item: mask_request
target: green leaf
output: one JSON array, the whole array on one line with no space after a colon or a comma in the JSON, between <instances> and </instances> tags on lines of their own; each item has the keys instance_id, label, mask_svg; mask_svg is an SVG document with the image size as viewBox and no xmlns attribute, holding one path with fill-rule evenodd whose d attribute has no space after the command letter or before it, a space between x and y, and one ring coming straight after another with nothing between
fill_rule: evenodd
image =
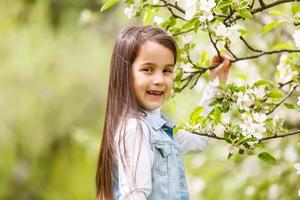
<instances>
[{"instance_id":1,"label":"green leaf","mask_svg":"<svg viewBox=\"0 0 300 200\"><path fill-rule=\"evenodd\" d=\"M288 103L284 103L285 104L283 105L289 109L295 109L298 107L296 105Z\"/></svg>"},{"instance_id":2,"label":"green leaf","mask_svg":"<svg viewBox=\"0 0 300 200\"><path fill-rule=\"evenodd\" d=\"M284 49L288 49L293 48L293 44L289 43L279 43L275 45L274 45L273 49L277 50Z\"/></svg>"},{"instance_id":3,"label":"green leaf","mask_svg":"<svg viewBox=\"0 0 300 200\"><path fill-rule=\"evenodd\" d=\"M274 165L276 164L276 159L268 153L267 152L263 152L258 154L258 158L265 162L269 164Z\"/></svg>"},{"instance_id":4,"label":"green leaf","mask_svg":"<svg viewBox=\"0 0 300 200\"><path fill-rule=\"evenodd\" d=\"M106 10L118 2L120 0L110 0L104 4L101 8L100 12L102 12Z\"/></svg>"},{"instance_id":5,"label":"green leaf","mask_svg":"<svg viewBox=\"0 0 300 200\"><path fill-rule=\"evenodd\" d=\"M192 19L191 21L189 21L182 26L183 31L184 30L188 30L192 28L197 20L197 18Z\"/></svg>"},{"instance_id":6,"label":"green leaf","mask_svg":"<svg viewBox=\"0 0 300 200\"><path fill-rule=\"evenodd\" d=\"M180 130L183 129L184 129L185 126L182 124L177 125L173 130L175 134L176 133Z\"/></svg>"},{"instance_id":7,"label":"green leaf","mask_svg":"<svg viewBox=\"0 0 300 200\"><path fill-rule=\"evenodd\" d=\"M269 91L267 95L269 98L282 98L284 95L276 89L273 89Z\"/></svg>"},{"instance_id":8,"label":"green leaf","mask_svg":"<svg viewBox=\"0 0 300 200\"><path fill-rule=\"evenodd\" d=\"M221 106L222 112L227 113L229 110L230 106L229 102L225 100L225 101L222 102Z\"/></svg>"},{"instance_id":9,"label":"green leaf","mask_svg":"<svg viewBox=\"0 0 300 200\"><path fill-rule=\"evenodd\" d=\"M255 143L257 144L252 145L258 148L265 148L264 144L260 143Z\"/></svg>"},{"instance_id":10,"label":"green leaf","mask_svg":"<svg viewBox=\"0 0 300 200\"><path fill-rule=\"evenodd\" d=\"M239 149L239 154L242 154L240 155L244 154L244 150L243 149Z\"/></svg>"},{"instance_id":11,"label":"green leaf","mask_svg":"<svg viewBox=\"0 0 300 200\"><path fill-rule=\"evenodd\" d=\"M214 114L213 117L214 115L214 119L216 122L220 122L221 118L221 110L219 108L215 108L214 110Z\"/></svg>"},{"instance_id":12,"label":"green leaf","mask_svg":"<svg viewBox=\"0 0 300 200\"><path fill-rule=\"evenodd\" d=\"M279 26L283 25L285 23L282 21L274 21L264 26L261 32L263 33L263 34L268 32Z\"/></svg>"},{"instance_id":13,"label":"green leaf","mask_svg":"<svg viewBox=\"0 0 300 200\"><path fill-rule=\"evenodd\" d=\"M283 13L279 11L275 10L270 10L269 13L270 14L274 15L279 16L285 17Z\"/></svg>"},{"instance_id":14,"label":"green leaf","mask_svg":"<svg viewBox=\"0 0 300 200\"><path fill-rule=\"evenodd\" d=\"M196 108L191 115L191 120L193 121L197 119L199 116L200 118L200 114L204 111L204 107L199 106L199 107Z\"/></svg>"},{"instance_id":15,"label":"green leaf","mask_svg":"<svg viewBox=\"0 0 300 200\"><path fill-rule=\"evenodd\" d=\"M153 14L152 9L148 9L150 10L146 10L143 18L144 25L149 25L150 24L153 17Z\"/></svg>"},{"instance_id":16,"label":"green leaf","mask_svg":"<svg viewBox=\"0 0 300 200\"><path fill-rule=\"evenodd\" d=\"M232 0L227 1L229 0L222 0L224 1L219 1L218 6L216 6L220 9L227 7L228 7L235 2L231 1Z\"/></svg>"},{"instance_id":17,"label":"green leaf","mask_svg":"<svg viewBox=\"0 0 300 200\"><path fill-rule=\"evenodd\" d=\"M266 80L258 80L260 81L256 81L253 85L255 87L257 87L263 85L272 85L272 83L270 81Z\"/></svg>"},{"instance_id":18,"label":"green leaf","mask_svg":"<svg viewBox=\"0 0 300 200\"><path fill-rule=\"evenodd\" d=\"M243 17L243 18L250 19L252 18L252 15L249 9L242 9L238 11L239 15Z\"/></svg>"},{"instance_id":19,"label":"green leaf","mask_svg":"<svg viewBox=\"0 0 300 200\"><path fill-rule=\"evenodd\" d=\"M183 69L181 68L179 68L175 78L175 81L180 81L184 73Z\"/></svg>"}]
</instances>

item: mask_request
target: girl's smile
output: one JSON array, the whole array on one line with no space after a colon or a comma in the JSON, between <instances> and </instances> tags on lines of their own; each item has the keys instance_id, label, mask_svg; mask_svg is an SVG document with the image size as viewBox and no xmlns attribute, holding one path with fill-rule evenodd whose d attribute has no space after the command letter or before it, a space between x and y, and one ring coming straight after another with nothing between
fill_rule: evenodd
<instances>
[{"instance_id":1,"label":"girl's smile","mask_svg":"<svg viewBox=\"0 0 300 200\"><path fill-rule=\"evenodd\" d=\"M133 73L133 85L135 94L137 99L140 106L147 110L153 110L161 106L163 102L167 99L170 94L173 84L174 57L172 51L164 46L156 42L151 41L147 41L141 45L139 49L138 54L134 62L132 67Z\"/></svg>"}]
</instances>

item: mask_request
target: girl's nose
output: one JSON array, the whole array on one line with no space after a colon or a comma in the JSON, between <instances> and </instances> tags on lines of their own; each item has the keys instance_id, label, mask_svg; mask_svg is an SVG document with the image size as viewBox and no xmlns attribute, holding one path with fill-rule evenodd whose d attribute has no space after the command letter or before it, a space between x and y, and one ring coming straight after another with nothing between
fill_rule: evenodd
<instances>
[{"instance_id":1,"label":"girl's nose","mask_svg":"<svg viewBox=\"0 0 300 200\"><path fill-rule=\"evenodd\" d=\"M153 80L153 84L160 85L164 83L164 77L162 73L158 73L154 74Z\"/></svg>"}]
</instances>

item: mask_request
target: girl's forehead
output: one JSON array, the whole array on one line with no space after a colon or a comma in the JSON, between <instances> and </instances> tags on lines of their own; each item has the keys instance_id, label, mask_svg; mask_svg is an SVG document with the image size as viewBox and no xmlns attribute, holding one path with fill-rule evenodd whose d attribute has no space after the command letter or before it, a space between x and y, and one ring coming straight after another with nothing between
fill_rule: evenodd
<instances>
[{"instance_id":1,"label":"girl's forehead","mask_svg":"<svg viewBox=\"0 0 300 200\"><path fill-rule=\"evenodd\" d=\"M172 51L168 48L157 42L151 41L145 41L140 47L137 54L136 60L143 60L148 62L159 61L163 61L171 63L169 64L174 64L174 56Z\"/></svg>"}]
</instances>

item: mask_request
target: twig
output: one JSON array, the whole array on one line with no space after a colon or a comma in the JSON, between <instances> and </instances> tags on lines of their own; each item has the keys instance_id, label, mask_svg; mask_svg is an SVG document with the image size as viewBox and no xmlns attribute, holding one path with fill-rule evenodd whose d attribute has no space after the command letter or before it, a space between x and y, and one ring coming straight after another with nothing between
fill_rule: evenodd
<instances>
[{"instance_id":1,"label":"twig","mask_svg":"<svg viewBox=\"0 0 300 200\"><path fill-rule=\"evenodd\" d=\"M273 139L286 137L294 135L300 134L300 129L298 130L292 131L285 134L276 135L278 134L271 136L262 138L257 141L262 142L264 141ZM225 142L225 138L223 137L217 136L214 134L210 134L202 133L192 132L192 133L197 135L204 136L219 140L224 140Z\"/></svg>"},{"instance_id":2,"label":"twig","mask_svg":"<svg viewBox=\"0 0 300 200\"><path fill-rule=\"evenodd\" d=\"M282 99L279 103L275 104L275 107L273 109L266 113L266 115L268 115L275 111L275 109L277 109L285 100L291 96L291 95L296 89L299 85L295 85L291 91Z\"/></svg>"},{"instance_id":3,"label":"twig","mask_svg":"<svg viewBox=\"0 0 300 200\"><path fill-rule=\"evenodd\" d=\"M272 139L281 138L294 135L299 134L300 134L300 130L294 130L296 131L292 131L285 134L277 135L272 136L263 138L258 140L260 141L258 142L260 142Z\"/></svg>"},{"instance_id":4,"label":"twig","mask_svg":"<svg viewBox=\"0 0 300 200\"><path fill-rule=\"evenodd\" d=\"M217 54L220 61L221 59L221 57L220 52L216 45L217 44L213 41L210 30L209 28L208 33L210 40L214 47L217 52Z\"/></svg>"},{"instance_id":5,"label":"twig","mask_svg":"<svg viewBox=\"0 0 300 200\"><path fill-rule=\"evenodd\" d=\"M177 5L176 3L176 5L166 2L168 1L162 0L162 2L164 2L166 6L168 6L172 7L176 9L180 12L184 14L185 14L185 10Z\"/></svg>"},{"instance_id":6,"label":"twig","mask_svg":"<svg viewBox=\"0 0 300 200\"><path fill-rule=\"evenodd\" d=\"M194 28L190 29L186 31L183 31L175 34L172 36L176 36L190 32L194 30Z\"/></svg>"},{"instance_id":7,"label":"twig","mask_svg":"<svg viewBox=\"0 0 300 200\"><path fill-rule=\"evenodd\" d=\"M238 58L231 50L228 46L227 42L225 45L226 46L224 46L227 51L236 59L238 59Z\"/></svg>"},{"instance_id":8,"label":"twig","mask_svg":"<svg viewBox=\"0 0 300 200\"><path fill-rule=\"evenodd\" d=\"M264 4L266 5L264 7L260 7L253 10L251 10L251 14L253 15L259 12L261 12L272 7L282 4L292 2L296 2L300 1L300 0L279 0L268 4ZM242 17L241 16L237 16L236 18L232 20L232 22L236 21L240 19L242 19Z\"/></svg>"},{"instance_id":9,"label":"twig","mask_svg":"<svg viewBox=\"0 0 300 200\"><path fill-rule=\"evenodd\" d=\"M232 63L237 62L243 60L245 60L257 58L265 55L269 55L273 54L286 52L293 53L300 53L300 50L294 49L279 49L281 50L266 51L259 54L250 56L242 57L236 59L232 61Z\"/></svg>"},{"instance_id":10,"label":"twig","mask_svg":"<svg viewBox=\"0 0 300 200\"><path fill-rule=\"evenodd\" d=\"M241 39L248 48L249 49L255 52L259 52L259 53L263 51L261 50L255 49L251 46L249 44L242 36L238 37Z\"/></svg>"},{"instance_id":11,"label":"twig","mask_svg":"<svg viewBox=\"0 0 300 200\"><path fill-rule=\"evenodd\" d=\"M175 12L171 9L173 8L168 7L167 8L170 12L172 15L173 16L176 18L180 19L184 21L189 21L180 16L174 13Z\"/></svg>"},{"instance_id":12,"label":"twig","mask_svg":"<svg viewBox=\"0 0 300 200\"><path fill-rule=\"evenodd\" d=\"M262 8L266 8L264 7L266 6L263 0L259 0L259 2Z\"/></svg>"},{"instance_id":13,"label":"twig","mask_svg":"<svg viewBox=\"0 0 300 200\"><path fill-rule=\"evenodd\" d=\"M285 83L278 83L279 85L279 89L280 89L286 85L290 84L291 83L295 81L291 80Z\"/></svg>"}]
</instances>

